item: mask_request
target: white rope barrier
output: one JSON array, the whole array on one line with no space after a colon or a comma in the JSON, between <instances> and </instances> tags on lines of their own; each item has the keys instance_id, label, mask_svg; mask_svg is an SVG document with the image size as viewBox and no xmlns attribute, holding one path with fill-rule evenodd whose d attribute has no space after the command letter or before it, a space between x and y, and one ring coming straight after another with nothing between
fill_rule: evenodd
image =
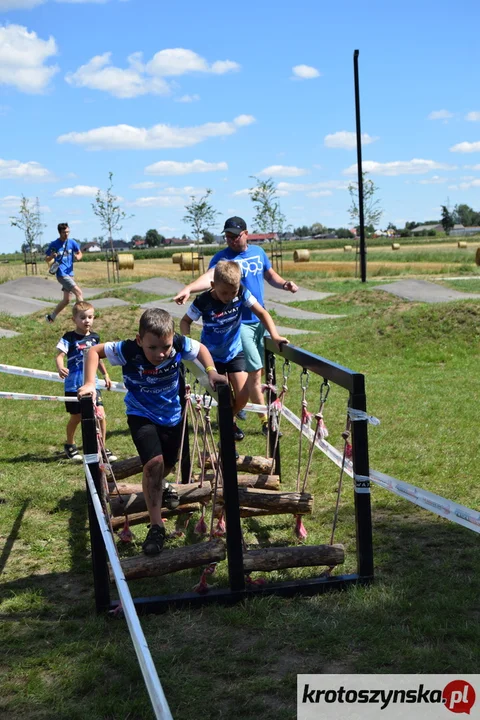
<instances>
[{"instance_id":1,"label":"white rope barrier","mask_svg":"<svg viewBox=\"0 0 480 720\"><path fill-rule=\"evenodd\" d=\"M79 402L77 398L73 396L72 397L60 396L39 395L22 393L8 392L1 391L0 394L0 399L25 400L55 401L60 402Z\"/></svg>"},{"instance_id":2,"label":"white rope barrier","mask_svg":"<svg viewBox=\"0 0 480 720\"><path fill-rule=\"evenodd\" d=\"M88 464L84 462L85 473L96 515L103 538L125 617L154 712L157 720L174 720L162 687L145 637L117 554L108 523L105 517Z\"/></svg>"},{"instance_id":3,"label":"white rope barrier","mask_svg":"<svg viewBox=\"0 0 480 720\"><path fill-rule=\"evenodd\" d=\"M58 373L47 371L3 364L0 364L0 372L8 374L34 378L35 379L59 382L64 383L63 379L59 377ZM111 381L111 391L126 393L124 383ZM105 388L106 386L104 380L97 380L99 388Z\"/></svg>"}]
</instances>

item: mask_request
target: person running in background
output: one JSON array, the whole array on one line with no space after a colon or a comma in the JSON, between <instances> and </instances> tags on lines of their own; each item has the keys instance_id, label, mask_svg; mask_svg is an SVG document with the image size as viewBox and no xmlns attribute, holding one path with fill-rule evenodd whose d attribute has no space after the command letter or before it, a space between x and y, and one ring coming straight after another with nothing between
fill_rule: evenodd
<instances>
[{"instance_id":1,"label":"person running in background","mask_svg":"<svg viewBox=\"0 0 480 720\"><path fill-rule=\"evenodd\" d=\"M202 292L210 288L215 266L221 260L232 260L240 265L243 286L250 291L262 307L264 306L264 279L273 287L293 293L297 292L298 287L294 282L285 280L273 270L269 258L261 247L249 246L247 226L243 219L235 216L227 219L223 228L228 247L216 253L210 262L208 271L182 289L174 298L178 305L184 305L192 293ZM264 351L263 347L264 327L249 307L243 307L242 314L241 336L248 381L249 398L251 402L264 405L264 399L261 388L262 372L264 360ZM268 416L261 414L262 433L268 434Z\"/></svg>"},{"instance_id":2,"label":"person running in background","mask_svg":"<svg viewBox=\"0 0 480 720\"><path fill-rule=\"evenodd\" d=\"M282 343L288 343L287 339L280 336L270 315L250 292L241 286L241 270L239 264L233 261L219 261L215 267L211 289L196 297L181 321L180 328L183 335L190 335L191 323L202 317L203 323L201 341L209 350L215 363L216 369L222 375L227 374L234 395L233 410L234 416L245 407L248 399L247 373L245 369L245 357L242 347L241 330L242 310L247 307L257 317L279 348ZM244 432L234 423L234 439L239 442L244 439Z\"/></svg>"},{"instance_id":3,"label":"person running in background","mask_svg":"<svg viewBox=\"0 0 480 720\"><path fill-rule=\"evenodd\" d=\"M67 223L60 223L58 226L59 238L51 243L48 247L46 253L46 261L50 267L49 272L56 267L56 277L62 288L63 294L63 298L52 312L46 315L45 320L50 323L53 323L60 312L69 305L71 294L75 296L77 302L83 301L83 295L81 290L74 279L73 264L74 259L79 262L82 258L82 253L78 244L74 239L69 239L69 227Z\"/></svg>"},{"instance_id":4,"label":"person running in background","mask_svg":"<svg viewBox=\"0 0 480 720\"><path fill-rule=\"evenodd\" d=\"M64 379L64 388L65 396L76 398L78 389L83 385L84 367L84 353L87 349L96 345L100 342L99 334L92 332L94 317L94 307L90 303L82 301L73 305L72 314L75 329L64 334L57 344L56 366L60 378ZM66 410L70 415L66 430L67 437L64 449L68 459L75 461L83 461L75 443L75 432L81 421L81 416L79 402L65 402ZM96 404L106 457L110 461L117 460L116 456L109 450L105 448L106 432L106 419L101 394L97 390ZM107 391L111 386L111 382L105 366L101 361L99 368L105 380ZM65 358L67 358L67 367L63 366Z\"/></svg>"}]
</instances>

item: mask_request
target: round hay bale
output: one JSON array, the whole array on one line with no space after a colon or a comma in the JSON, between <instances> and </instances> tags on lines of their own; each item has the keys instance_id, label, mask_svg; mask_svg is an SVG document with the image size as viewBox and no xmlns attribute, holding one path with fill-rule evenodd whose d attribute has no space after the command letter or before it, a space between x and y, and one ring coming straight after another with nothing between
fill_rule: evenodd
<instances>
[{"instance_id":1,"label":"round hay bale","mask_svg":"<svg viewBox=\"0 0 480 720\"><path fill-rule=\"evenodd\" d=\"M310 260L310 251L306 249L300 249L294 251L293 256L294 262L309 262Z\"/></svg>"},{"instance_id":2,"label":"round hay bale","mask_svg":"<svg viewBox=\"0 0 480 720\"><path fill-rule=\"evenodd\" d=\"M175 264L180 264L181 262L182 254L180 253L176 253L172 254L172 263Z\"/></svg>"},{"instance_id":3,"label":"round hay bale","mask_svg":"<svg viewBox=\"0 0 480 720\"><path fill-rule=\"evenodd\" d=\"M458 241L457 243L457 247L459 248L466 249L467 247L467 242L465 241Z\"/></svg>"},{"instance_id":4,"label":"round hay bale","mask_svg":"<svg viewBox=\"0 0 480 720\"><path fill-rule=\"evenodd\" d=\"M344 248L344 252L351 252L353 250L353 246L351 245L345 245Z\"/></svg>"},{"instance_id":5,"label":"round hay bale","mask_svg":"<svg viewBox=\"0 0 480 720\"><path fill-rule=\"evenodd\" d=\"M180 266L182 271L187 270L199 270L199 264L198 255L193 255L193 258L191 253L182 253L181 256Z\"/></svg>"},{"instance_id":6,"label":"round hay bale","mask_svg":"<svg viewBox=\"0 0 480 720\"><path fill-rule=\"evenodd\" d=\"M398 243L392 243L391 247L393 251L394 250L399 250L400 248L400 244Z\"/></svg>"},{"instance_id":7,"label":"round hay bale","mask_svg":"<svg viewBox=\"0 0 480 720\"><path fill-rule=\"evenodd\" d=\"M475 261L477 266L480 266L480 248L477 248L476 254L475 257Z\"/></svg>"},{"instance_id":8,"label":"round hay bale","mask_svg":"<svg viewBox=\"0 0 480 720\"><path fill-rule=\"evenodd\" d=\"M117 255L117 264L119 270L129 270L134 269L134 258L133 254L122 254Z\"/></svg>"}]
</instances>

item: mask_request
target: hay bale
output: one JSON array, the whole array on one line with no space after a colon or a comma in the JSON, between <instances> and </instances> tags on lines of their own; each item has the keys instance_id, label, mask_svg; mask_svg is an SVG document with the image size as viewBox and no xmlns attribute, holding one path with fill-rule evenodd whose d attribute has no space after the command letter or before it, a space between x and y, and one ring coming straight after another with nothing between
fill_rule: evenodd
<instances>
[{"instance_id":1,"label":"hay bale","mask_svg":"<svg viewBox=\"0 0 480 720\"><path fill-rule=\"evenodd\" d=\"M199 270L199 262L198 255L192 255L192 253L182 253L181 256L180 266L182 271L187 270Z\"/></svg>"},{"instance_id":2,"label":"hay bale","mask_svg":"<svg viewBox=\"0 0 480 720\"><path fill-rule=\"evenodd\" d=\"M117 255L117 262L118 270L130 270L134 269L134 258L133 254L122 254Z\"/></svg>"},{"instance_id":3,"label":"hay bale","mask_svg":"<svg viewBox=\"0 0 480 720\"><path fill-rule=\"evenodd\" d=\"M458 241L457 243L457 247L459 248L466 249L467 247L467 242L465 241Z\"/></svg>"},{"instance_id":4,"label":"hay bale","mask_svg":"<svg viewBox=\"0 0 480 720\"><path fill-rule=\"evenodd\" d=\"M180 253L176 253L172 254L172 263L175 264L180 264L181 262L182 254Z\"/></svg>"},{"instance_id":5,"label":"hay bale","mask_svg":"<svg viewBox=\"0 0 480 720\"><path fill-rule=\"evenodd\" d=\"M398 243L392 243L391 247L393 251L394 250L399 250L400 248L400 244Z\"/></svg>"},{"instance_id":6,"label":"hay bale","mask_svg":"<svg viewBox=\"0 0 480 720\"><path fill-rule=\"evenodd\" d=\"M351 245L345 245L344 248L344 252L351 252L353 250L353 246Z\"/></svg>"},{"instance_id":7,"label":"hay bale","mask_svg":"<svg viewBox=\"0 0 480 720\"><path fill-rule=\"evenodd\" d=\"M310 260L310 251L306 249L298 249L300 250L295 250L293 254L293 258L295 263L300 262L309 262Z\"/></svg>"},{"instance_id":8,"label":"hay bale","mask_svg":"<svg viewBox=\"0 0 480 720\"><path fill-rule=\"evenodd\" d=\"M475 261L477 266L480 266L480 248L477 248L476 254L475 257Z\"/></svg>"}]
</instances>

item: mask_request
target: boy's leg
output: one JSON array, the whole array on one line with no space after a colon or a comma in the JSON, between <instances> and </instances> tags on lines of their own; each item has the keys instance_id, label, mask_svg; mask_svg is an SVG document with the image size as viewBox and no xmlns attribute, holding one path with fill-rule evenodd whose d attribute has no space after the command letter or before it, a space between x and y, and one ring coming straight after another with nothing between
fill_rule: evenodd
<instances>
[{"instance_id":1,"label":"boy's leg","mask_svg":"<svg viewBox=\"0 0 480 720\"><path fill-rule=\"evenodd\" d=\"M66 445L75 445L75 433L77 428L81 421L81 414L71 414L67 426L66 435L67 433L67 440Z\"/></svg>"},{"instance_id":2,"label":"boy's leg","mask_svg":"<svg viewBox=\"0 0 480 720\"><path fill-rule=\"evenodd\" d=\"M77 428L81 421L81 415L79 412L79 406L78 402L72 402L66 401L65 406L66 412L69 413L69 418L66 430L67 439L64 448L67 458L73 461L81 461L82 457L78 451L75 441L75 433ZM65 397L76 397L76 392L65 391Z\"/></svg>"},{"instance_id":3,"label":"boy's leg","mask_svg":"<svg viewBox=\"0 0 480 720\"><path fill-rule=\"evenodd\" d=\"M262 405L264 404L264 398L261 389L264 347L263 345L264 329L260 322L257 324L242 324L241 329L242 345L245 357L245 363L248 376L247 384L249 397L251 402ZM259 417L262 425L268 421L268 416L260 412Z\"/></svg>"},{"instance_id":4,"label":"boy's leg","mask_svg":"<svg viewBox=\"0 0 480 720\"><path fill-rule=\"evenodd\" d=\"M228 378L234 394L233 411L234 417L238 412L238 411L244 408L248 401L249 395L249 391L247 382L248 380L248 374L244 371L228 372L228 374Z\"/></svg>"}]
</instances>

